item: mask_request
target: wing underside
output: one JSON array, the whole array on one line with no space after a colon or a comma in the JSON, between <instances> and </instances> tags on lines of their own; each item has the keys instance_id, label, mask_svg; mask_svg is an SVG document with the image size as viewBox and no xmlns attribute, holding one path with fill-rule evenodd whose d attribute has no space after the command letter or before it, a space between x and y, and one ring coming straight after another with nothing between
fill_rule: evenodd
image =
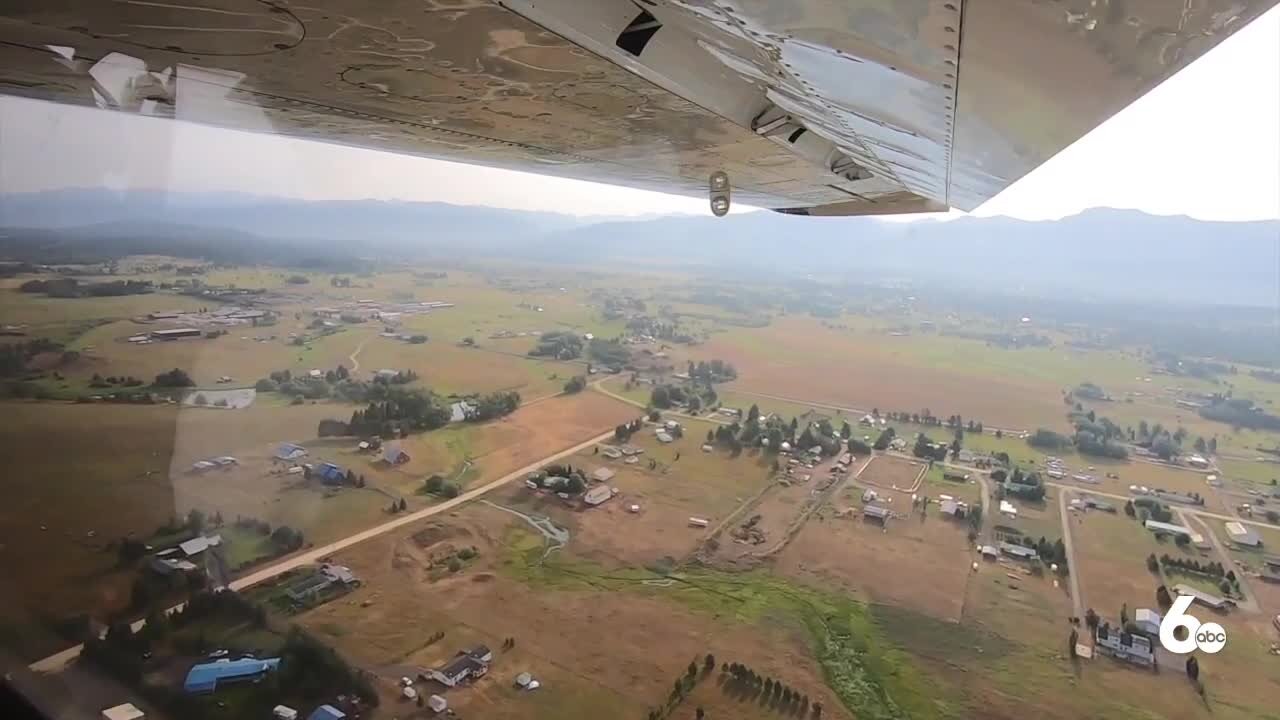
<instances>
[{"instance_id":1,"label":"wing underside","mask_svg":"<svg viewBox=\"0 0 1280 720\"><path fill-rule=\"evenodd\" d=\"M1037 0L918 0L593 0L418 1L314 0L305 4L256 0L189 0L179 5L138 0L38 2L23 0L0 8L0 92L189 121L705 197L708 176L719 169L729 173L737 202L806 214L849 215L975 208L1275 4L1276 0Z\"/></svg>"}]
</instances>

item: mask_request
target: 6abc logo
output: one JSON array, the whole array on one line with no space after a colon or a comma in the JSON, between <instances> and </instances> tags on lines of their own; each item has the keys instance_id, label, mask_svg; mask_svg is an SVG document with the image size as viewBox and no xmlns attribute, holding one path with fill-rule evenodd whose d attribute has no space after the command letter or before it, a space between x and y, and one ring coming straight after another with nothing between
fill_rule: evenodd
<instances>
[{"instance_id":1,"label":"6abc logo","mask_svg":"<svg viewBox=\"0 0 1280 720\"><path fill-rule=\"evenodd\" d=\"M1179 595L1161 622L1159 630L1159 639L1165 649L1176 654L1186 654L1198 649L1202 652L1210 654L1217 653L1225 647L1226 633L1222 626L1213 622L1203 623L1186 612L1194 600L1191 596ZM1179 628L1186 629L1186 633L1180 640L1174 632Z\"/></svg>"}]
</instances>

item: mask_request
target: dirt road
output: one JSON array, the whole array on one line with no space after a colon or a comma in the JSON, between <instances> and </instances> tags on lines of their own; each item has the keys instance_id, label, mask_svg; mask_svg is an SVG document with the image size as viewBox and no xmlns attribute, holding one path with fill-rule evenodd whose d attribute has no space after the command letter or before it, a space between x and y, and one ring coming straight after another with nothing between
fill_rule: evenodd
<instances>
[{"instance_id":1,"label":"dirt road","mask_svg":"<svg viewBox=\"0 0 1280 720\"><path fill-rule=\"evenodd\" d=\"M354 545L382 535L423 519L452 510L463 504L476 499L551 462L573 454L583 449L613 437L613 429L511 472L487 484L467 491L454 498L433 506L405 515L331 543L311 549L232 581L228 588L239 591L274 578L291 570L317 563L322 559ZM57 672L78 657L83 646L77 645L31 664L29 669L39 672ZM135 631L145 625L141 620L132 624ZM180 604L169 611L179 609Z\"/></svg>"},{"instance_id":2,"label":"dirt road","mask_svg":"<svg viewBox=\"0 0 1280 720\"><path fill-rule=\"evenodd\" d=\"M373 337L367 337L360 342L348 358L351 362L352 366L349 371L354 374L359 370L360 365L358 357L366 345Z\"/></svg>"},{"instance_id":3,"label":"dirt road","mask_svg":"<svg viewBox=\"0 0 1280 720\"><path fill-rule=\"evenodd\" d=\"M1085 613L1083 598L1080 589L1079 577L1081 573L1074 550L1070 526L1072 515L1068 510L1068 496L1072 490L1059 487L1058 500L1062 532L1068 567L1068 575L1073 606L1073 615L1078 618L1083 618Z\"/></svg>"}]
</instances>

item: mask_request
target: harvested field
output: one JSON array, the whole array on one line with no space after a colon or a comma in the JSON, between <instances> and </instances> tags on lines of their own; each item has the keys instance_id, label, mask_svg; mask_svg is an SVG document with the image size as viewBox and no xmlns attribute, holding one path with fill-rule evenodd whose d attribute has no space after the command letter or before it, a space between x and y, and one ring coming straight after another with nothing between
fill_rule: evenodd
<instances>
[{"instance_id":1,"label":"harvested field","mask_svg":"<svg viewBox=\"0 0 1280 720\"><path fill-rule=\"evenodd\" d=\"M7 402L1 405L4 417L3 454L11 468L22 469L2 476L5 503L0 513L0 571L7 580L0 591L0 644L25 654L50 649L41 622L88 610L103 613L119 609L129 601L129 577L113 571L117 558L107 545L127 535L145 537L174 514L175 493L168 478L177 408L170 406L121 406Z\"/></svg>"},{"instance_id":2,"label":"harvested field","mask_svg":"<svg viewBox=\"0 0 1280 720\"><path fill-rule=\"evenodd\" d=\"M1005 351L984 359L1009 363L1001 367L978 365L969 367L953 362L943 365L934 361L915 339L840 333L823 327L817 320L789 316L760 329L739 329L713 336L704 348L707 355L724 359L736 365L740 377L729 389L770 393L800 403L824 398L826 403L861 409L902 409L929 408L943 416L957 412L968 418L981 419L986 425L1022 428L1063 424L1060 383L1025 372L1025 351ZM967 344L982 345L948 338L952 354Z\"/></svg>"},{"instance_id":3,"label":"harvested field","mask_svg":"<svg viewBox=\"0 0 1280 720\"><path fill-rule=\"evenodd\" d=\"M636 418L638 411L634 407L597 393L581 393L573 395L558 396L524 405L508 416L487 423L452 425L440 431L417 434L401 441L401 446L412 458L409 463L393 468L377 469L378 477L389 486L406 495L413 494L429 474L440 473L450 477L464 461L471 460L476 469L466 475L467 485L486 482Z\"/></svg>"},{"instance_id":4,"label":"harvested field","mask_svg":"<svg viewBox=\"0 0 1280 720\"><path fill-rule=\"evenodd\" d=\"M820 587L837 587L865 601L898 605L941 619L959 620L970 566L974 554L967 541L968 525L940 515L934 504L926 514L911 509L909 498L899 497L893 509L907 517L890 519L886 525L863 517L858 509L859 492L850 484L832 500L832 507L855 506L843 518L826 509L814 516L792 542L776 558L774 567L781 575ZM882 458L877 458L863 476Z\"/></svg>"},{"instance_id":5,"label":"harvested field","mask_svg":"<svg viewBox=\"0 0 1280 720\"><path fill-rule=\"evenodd\" d=\"M441 394L487 393L502 390L516 390L527 401L561 392L565 383L572 377L586 374L585 364L535 360L516 353L499 352L481 348L465 348L449 342L433 342L417 345L375 336L364 347L359 357L361 377L378 369L413 370L419 377L419 383Z\"/></svg>"}]
</instances>

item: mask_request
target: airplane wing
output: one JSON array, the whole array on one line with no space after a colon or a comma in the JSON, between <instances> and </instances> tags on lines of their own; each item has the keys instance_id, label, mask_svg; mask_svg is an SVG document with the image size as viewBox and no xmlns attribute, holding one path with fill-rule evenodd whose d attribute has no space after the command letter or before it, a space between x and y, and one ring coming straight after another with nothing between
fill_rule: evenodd
<instances>
[{"instance_id":1,"label":"airplane wing","mask_svg":"<svg viewBox=\"0 0 1280 720\"><path fill-rule=\"evenodd\" d=\"M11 0L0 7L0 92L263 132L703 197L712 172L726 171L738 202L801 214L848 215L974 209L1275 4L1275 0L681 0L230 0Z\"/></svg>"}]
</instances>

